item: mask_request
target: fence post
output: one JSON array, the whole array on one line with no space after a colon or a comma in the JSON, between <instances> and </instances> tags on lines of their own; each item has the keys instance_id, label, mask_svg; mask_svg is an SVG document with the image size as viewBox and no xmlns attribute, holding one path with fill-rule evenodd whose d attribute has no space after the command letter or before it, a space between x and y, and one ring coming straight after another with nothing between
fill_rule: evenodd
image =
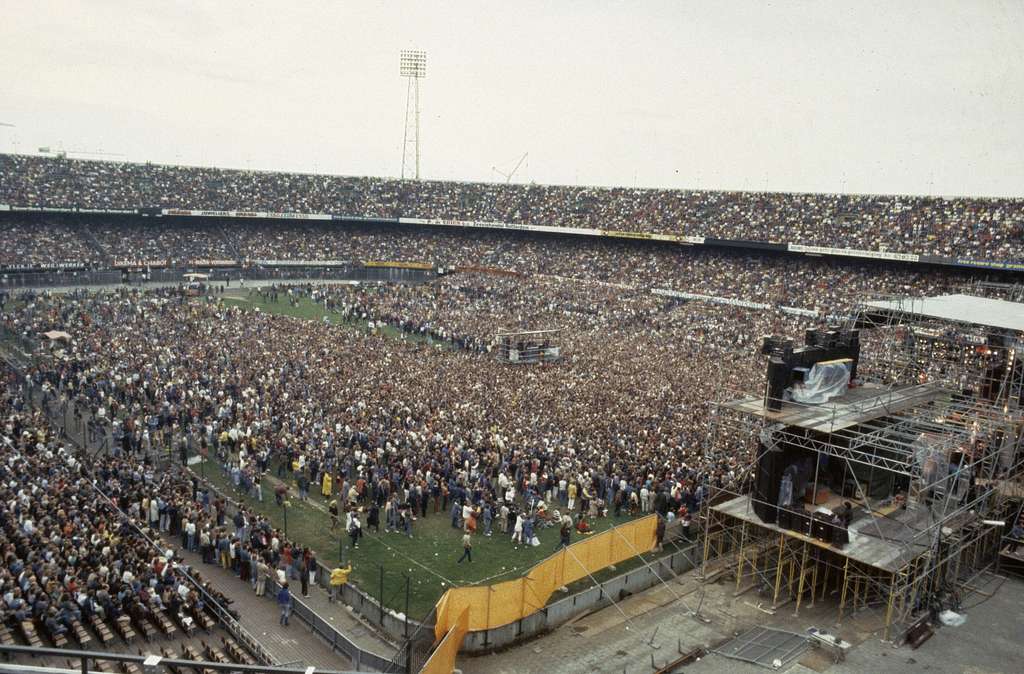
<instances>
[{"instance_id":1,"label":"fence post","mask_svg":"<svg viewBox=\"0 0 1024 674\"><path fill-rule=\"evenodd\" d=\"M410 577L406 575L405 577L406 581L405 596L405 609L404 614L405 618L404 625L404 635L406 639L408 639L409 633L409 614L410 592Z\"/></svg>"},{"instance_id":2,"label":"fence post","mask_svg":"<svg viewBox=\"0 0 1024 674\"><path fill-rule=\"evenodd\" d=\"M384 606L383 602L384 580L384 570L382 565L379 565L379 597L380 619L380 624L383 625L384 619Z\"/></svg>"}]
</instances>

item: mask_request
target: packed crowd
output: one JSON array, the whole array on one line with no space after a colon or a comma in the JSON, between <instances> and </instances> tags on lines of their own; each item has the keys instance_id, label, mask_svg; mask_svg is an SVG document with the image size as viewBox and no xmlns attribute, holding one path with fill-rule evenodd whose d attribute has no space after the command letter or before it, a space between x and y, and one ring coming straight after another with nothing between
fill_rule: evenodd
<instances>
[{"instance_id":1,"label":"packed crowd","mask_svg":"<svg viewBox=\"0 0 1024 674\"><path fill-rule=\"evenodd\" d=\"M0 397L0 524L0 620L9 626L28 621L37 624L53 641L96 616L112 626L120 617L153 621L154 612L181 617L182 624L203 613L209 600L224 605L230 601L208 585L197 571L182 563L173 550L159 546L156 533L180 526L188 511L172 476L157 473L151 465L123 456L91 456L87 459L47 422L45 414L32 403L32 386L43 384L43 379L27 380L6 371ZM43 393L43 405L58 405L57 390L50 386Z\"/></svg>"},{"instance_id":2,"label":"packed crowd","mask_svg":"<svg viewBox=\"0 0 1024 674\"><path fill-rule=\"evenodd\" d=\"M90 265L102 263L105 257L84 238L71 228L55 219L38 221L12 220L0 220L0 267L28 268L41 265L50 266L71 264L78 265Z\"/></svg>"},{"instance_id":3,"label":"packed crowd","mask_svg":"<svg viewBox=\"0 0 1024 674\"><path fill-rule=\"evenodd\" d=\"M445 277L435 283L416 285L367 284L288 288L289 297L305 296L347 319L368 320L395 327L404 332L450 342L463 349L489 351L495 346L494 333L501 329L538 330L564 325L567 332L589 332L599 327L611 329L637 324L659 311L667 302L652 294L597 284L560 284L538 277L495 276L480 274L458 274ZM279 298L279 289L273 287L267 290L253 289L250 294Z\"/></svg>"},{"instance_id":4,"label":"packed crowd","mask_svg":"<svg viewBox=\"0 0 1024 674\"><path fill-rule=\"evenodd\" d=\"M567 498L571 487L585 513L598 499L612 509L656 500L699 508L706 485L739 487L745 460L735 447L713 447L708 431L710 398L723 387L744 388L758 375L753 345L769 327L760 316L729 308L716 312L624 292L611 298L602 292L573 300L577 315L589 301L595 311L565 338L568 356L556 369L508 368L488 357L464 350L441 350L355 332L340 326L187 301L184 296L168 293L37 297L4 318L10 328L31 332L60 326L75 335L73 343L40 376L89 404L95 416L112 420L121 449L146 448L170 428L195 447L228 448L233 479L252 491L269 461L297 468L308 491L331 474L342 497L379 506L378 522L399 526L392 516L410 508L470 503L491 512L496 521L502 504L536 505L538 499ZM489 310L497 314L517 290L496 287ZM537 290L537 303L556 316L562 298ZM452 328L472 333L481 324L456 318ZM515 300L526 304L532 292Z\"/></svg>"},{"instance_id":5,"label":"packed crowd","mask_svg":"<svg viewBox=\"0 0 1024 674\"><path fill-rule=\"evenodd\" d=\"M147 448L150 439L128 431L109 452L86 452L65 441L64 430L48 421L46 412L62 407L76 408L81 397L43 368L27 375L7 371L0 399L0 476L2 483L0 550L5 564L0 571L0 621L9 626L28 620L42 626L51 638L67 633L94 615L111 625L123 616L152 620L155 612L177 617L181 624L204 618L208 601L237 619L232 600L203 579L202 566L191 565L182 552L196 553L203 564L215 564L233 572L259 596L271 592L290 601L289 582L306 597L317 565L316 553L291 541L265 518L245 507L230 509L223 497L202 486L194 475L174 465L158 471ZM162 416L152 440L160 445L171 440ZM217 446L221 456L226 458L229 442Z\"/></svg>"},{"instance_id":6,"label":"packed crowd","mask_svg":"<svg viewBox=\"0 0 1024 674\"><path fill-rule=\"evenodd\" d=\"M313 213L382 218L410 217L492 221L509 223L663 233L992 259L1021 260L1021 243L1024 232L1024 200L898 196L727 192L415 181L247 171L192 167L86 161L0 154L0 203L22 206L101 208L131 208L147 207Z\"/></svg>"},{"instance_id":7,"label":"packed crowd","mask_svg":"<svg viewBox=\"0 0 1024 674\"><path fill-rule=\"evenodd\" d=\"M460 348L441 351L416 342L376 338L328 324L191 302L174 291L140 294L36 296L3 316L7 330L28 335L55 328L75 335L64 361L55 363L59 377L115 423L118 439L147 447L158 440L165 422L188 434L190 444L220 445L226 433L233 448L244 447L236 480L250 489L259 482L257 466L277 457L281 466L300 461L314 490L325 474L340 476L343 494L353 485L387 485L386 494L418 488L436 496L460 483L478 498L502 499L498 478L524 492L523 477L571 483L603 494L602 484L612 481L635 493L651 480L690 486L739 480L735 469L744 462L734 452L710 446L711 401L726 392L757 389L764 370L755 348L765 333L796 333L816 319L763 310L686 302L598 279L568 281L555 274L533 276L455 273L428 284L276 287L249 290L279 302L305 295L346 319L376 322L450 342ZM797 262L776 294L779 261L705 254L681 260L636 246L625 258L637 267L623 272L622 246L581 256L577 247L562 255L531 241L514 248L486 235L476 235L465 245L490 246L494 259L510 254L521 264L542 264L545 272L569 272L571 265L608 280L627 273L674 279L685 288L721 295L752 293L754 299L841 310L868 284L913 292L933 291L951 279L849 267L828 275ZM492 350L497 329L559 328L564 360L555 370L505 367L478 352Z\"/></svg>"},{"instance_id":8,"label":"packed crowd","mask_svg":"<svg viewBox=\"0 0 1024 674\"><path fill-rule=\"evenodd\" d=\"M106 253L109 259L115 262L158 262L170 265L186 265L198 260L237 260L237 255L230 241L226 239L218 227L205 224L181 223L170 223L160 220L140 220L106 219L88 227L88 236L92 236Z\"/></svg>"},{"instance_id":9,"label":"packed crowd","mask_svg":"<svg viewBox=\"0 0 1024 674\"><path fill-rule=\"evenodd\" d=\"M541 237L521 235L511 239L497 233L416 233L396 228L385 229L352 227L334 231L333 238L320 240L337 260L376 259L410 262L426 262L444 270L485 271L497 279L505 272L518 277L523 285L530 276L561 279L568 288L597 284L628 287L639 290L663 289L784 306L815 309L825 312L842 310L866 293L929 293L946 286L969 283L971 274L881 266L877 263L722 252L700 249L667 249L630 241L562 240L554 243Z\"/></svg>"},{"instance_id":10,"label":"packed crowd","mask_svg":"<svg viewBox=\"0 0 1024 674\"><path fill-rule=\"evenodd\" d=\"M331 253L371 249L389 257L428 256L448 268L468 263L512 269L513 273L460 272L420 285L275 286L252 291L276 302L308 297L349 321L372 321L449 342L460 348L436 349L415 340L390 339L339 325L229 307L216 300L201 301L178 290L17 294L0 302L0 321L7 332L29 337L50 329L67 331L72 339L31 375L35 385L85 405L112 432L114 452L94 467L98 486L136 520L181 541L182 548L199 552L205 562L225 564L263 593L269 577L306 579L315 558L252 511L227 519L226 505L177 472L156 473L141 459L174 439L182 457L199 451L218 456L237 488L262 501L264 476L271 466L297 482L300 498L317 491L338 496L331 513L357 541L363 527L413 533L416 512L449 512L454 526L501 532L520 542L548 523L552 506L577 515L577 524L608 512L658 512L684 518L701 508L711 488L745 489L750 439L714 432L715 400L762 387L764 364L756 351L763 334L799 335L817 319L780 312L780 304L842 310L865 288L919 292L935 291L957 277L874 269L868 265L692 252L670 253L639 243L567 242L557 248L531 236L508 239L490 233L404 236L399 229L356 228L328 238ZM123 561L77 568L73 585L105 610L120 611L148 602L190 600L177 591L169 556L155 561L112 515L96 516L82 498L84 468L10 391L4 401L5 434L16 443L4 469L17 475L4 502L16 508L21 494L50 493L7 518L7 538L27 535L25 509L33 506L28 527L44 544L57 530L100 527L93 543ZM550 367L508 367L488 354L496 329L559 328L563 360ZM653 284L770 304L765 310L690 302L648 292ZM27 610L13 587L4 596L7 610ZM30 561L15 543L8 570ZM59 608L65 592L56 587L43 593ZM246 246L281 245L250 238Z\"/></svg>"},{"instance_id":11,"label":"packed crowd","mask_svg":"<svg viewBox=\"0 0 1024 674\"><path fill-rule=\"evenodd\" d=\"M423 262L444 270L477 269L515 273L521 278L534 275L571 279L580 283L620 284L639 289L664 289L830 312L841 309L866 292L932 292L940 287L969 281L969 274L881 266L877 263L724 252L695 248L667 248L634 241L604 241L591 238L553 240L536 235L483 232L428 232L397 226L389 227L308 223L247 225L231 223L215 230L179 225L152 229L162 235L150 241L139 233L150 231L140 227L111 225L105 220L82 225L104 243L106 254L136 260L140 257L220 259L234 250L251 259L329 259L359 263L368 261ZM33 229L34 236L50 238L46 228ZM38 239L39 249L56 250Z\"/></svg>"}]
</instances>

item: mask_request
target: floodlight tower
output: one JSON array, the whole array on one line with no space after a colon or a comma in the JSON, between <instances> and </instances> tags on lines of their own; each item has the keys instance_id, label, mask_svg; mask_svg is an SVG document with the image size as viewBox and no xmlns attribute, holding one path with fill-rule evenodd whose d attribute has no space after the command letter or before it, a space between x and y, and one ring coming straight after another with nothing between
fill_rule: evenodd
<instances>
[{"instance_id":1,"label":"floodlight tower","mask_svg":"<svg viewBox=\"0 0 1024 674\"><path fill-rule=\"evenodd\" d=\"M401 177L406 180L407 170L411 172L413 161L415 168L414 178L419 181L420 175L420 123L419 80L426 77L426 52L418 50L400 50L400 75L407 79L407 96L405 126L403 142L403 152ZM414 156L414 160L410 160L410 151ZM410 128L412 133L410 138Z\"/></svg>"}]
</instances>

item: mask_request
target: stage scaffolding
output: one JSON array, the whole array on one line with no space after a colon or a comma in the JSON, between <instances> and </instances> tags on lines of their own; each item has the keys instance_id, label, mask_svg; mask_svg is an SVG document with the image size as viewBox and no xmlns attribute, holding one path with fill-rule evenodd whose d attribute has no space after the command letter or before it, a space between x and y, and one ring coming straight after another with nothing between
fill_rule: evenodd
<instances>
[{"instance_id":1,"label":"stage scaffolding","mask_svg":"<svg viewBox=\"0 0 1024 674\"><path fill-rule=\"evenodd\" d=\"M1024 466L1021 395L1024 370L1018 356L1024 348L1024 333L995 320L996 326L922 315L918 300L886 297L886 311L878 310L878 298L865 299L842 327L861 331L860 385L833 402L815 406L785 402L780 412L767 410L763 393L716 403L713 452L729 446L747 458L738 488L709 489L709 508L705 508L702 577L708 582L727 576L734 579L736 596L755 588L776 608L793 603L797 614L807 604L836 599L839 623L852 612L871 607L879 612L885 640L901 641L920 618L938 609L959 608L966 594L976 589L979 577L998 568L999 549L1010 528L999 525L1020 513ZM814 467L812 503L819 504L819 469L825 461L833 472L842 470L842 493L832 498L855 503L861 516L849 526L850 541L841 547L761 519L754 511L754 479L761 454L781 446L811 455ZM1005 307L1024 316L1024 305L1008 302ZM868 487L890 486L878 494Z\"/></svg>"}]
</instances>

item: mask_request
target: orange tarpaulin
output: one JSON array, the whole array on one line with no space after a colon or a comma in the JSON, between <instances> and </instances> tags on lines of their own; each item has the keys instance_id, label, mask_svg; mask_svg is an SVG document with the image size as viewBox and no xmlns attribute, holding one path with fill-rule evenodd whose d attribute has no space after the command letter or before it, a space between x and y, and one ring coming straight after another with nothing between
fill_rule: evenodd
<instances>
[{"instance_id":1,"label":"orange tarpaulin","mask_svg":"<svg viewBox=\"0 0 1024 674\"><path fill-rule=\"evenodd\" d=\"M438 602L435 630L435 641L444 637L464 611L468 611L468 631L476 631L494 628L517 621L543 608L552 594L558 589L607 567L651 550L655 546L657 515L651 515L595 535L561 550L533 567L524 577L491 585L449 589Z\"/></svg>"},{"instance_id":2,"label":"orange tarpaulin","mask_svg":"<svg viewBox=\"0 0 1024 674\"><path fill-rule=\"evenodd\" d=\"M441 642L421 668L420 674L450 674L454 669L457 654L462 644L463 638L467 632L468 610L464 608L455 623L444 637Z\"/></svg>"}]
</instances>

